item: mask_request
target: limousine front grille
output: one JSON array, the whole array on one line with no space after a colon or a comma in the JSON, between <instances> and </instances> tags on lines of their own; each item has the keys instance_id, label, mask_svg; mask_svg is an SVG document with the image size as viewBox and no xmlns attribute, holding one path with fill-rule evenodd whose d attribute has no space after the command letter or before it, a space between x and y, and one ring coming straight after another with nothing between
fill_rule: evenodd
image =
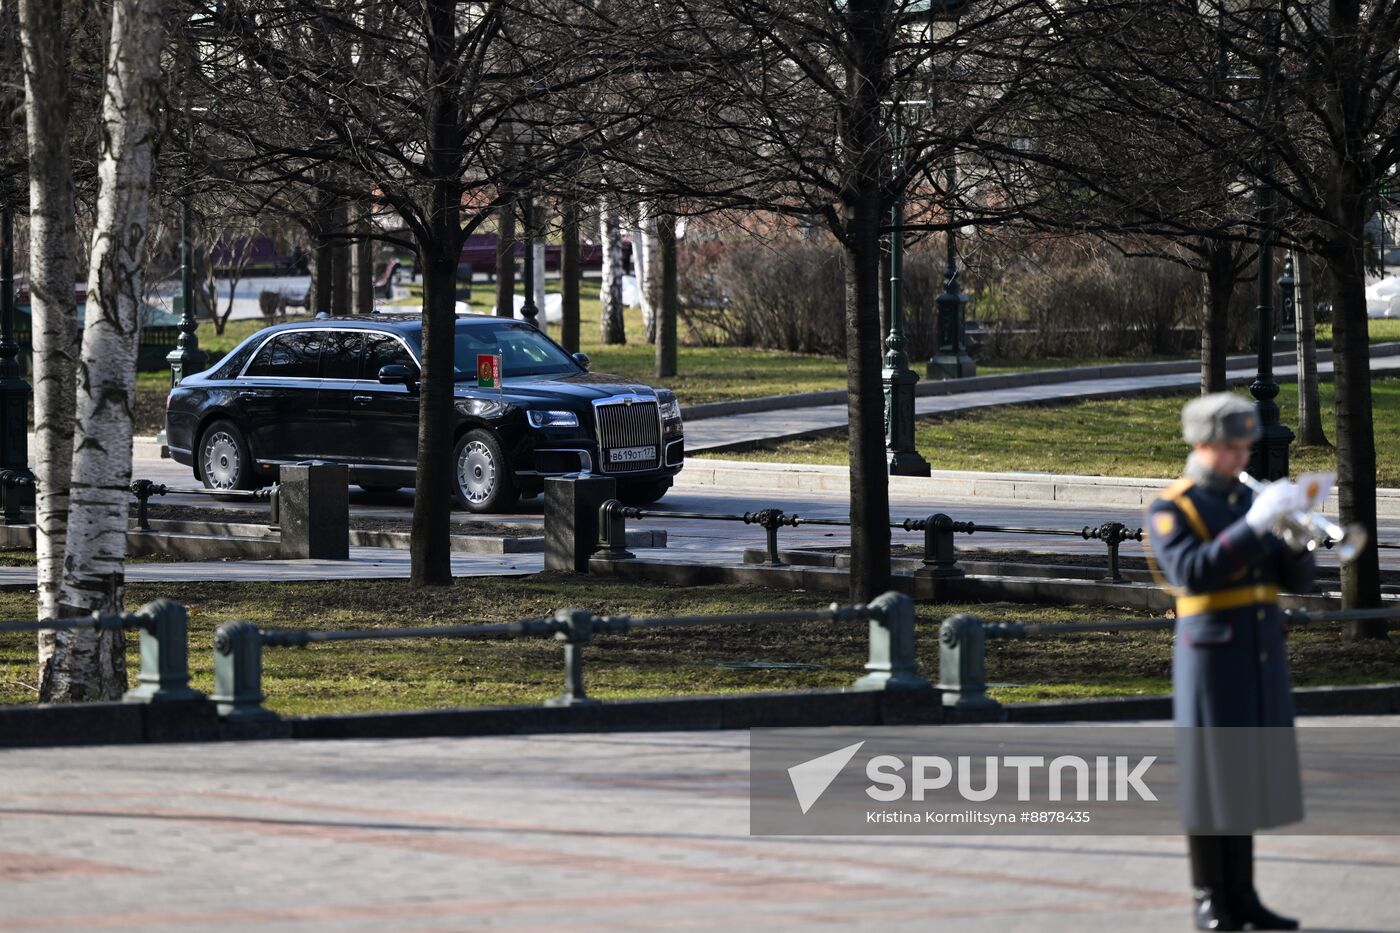
<instances>
[{"instance_id":1,"label":"limousine front grille","mask_svg":"<svg viewBox=\"0 0 1400 933\"><path fill-rule=\"evenodd\" d=\"M661 430L657 403L653 400L630 396L623 396L596 401L594 405L601 459L600 469L607 473L626 473L653 470L659 467L661 460Z\"/></svg>"}]
</instances>

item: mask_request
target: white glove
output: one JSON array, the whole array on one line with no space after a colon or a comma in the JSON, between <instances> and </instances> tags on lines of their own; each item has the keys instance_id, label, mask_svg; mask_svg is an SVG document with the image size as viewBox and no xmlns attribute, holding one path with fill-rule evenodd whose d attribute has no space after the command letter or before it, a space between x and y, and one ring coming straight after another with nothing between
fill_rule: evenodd
<instances>
[{"instance_id":1,"label":"white glove","mask_svg":"<svg viewBox=\"0 0 1400 933\"><path fill-rule=\"evenodd\" d=\"M1303 498L1302 492L1296 484L1289 480L1278 480L1270 484L1256 496L1245 518L1246 523L1258 534L1263 534L1273 529L1281 516L1298 509Z\"/></svg>"}]
</instances>

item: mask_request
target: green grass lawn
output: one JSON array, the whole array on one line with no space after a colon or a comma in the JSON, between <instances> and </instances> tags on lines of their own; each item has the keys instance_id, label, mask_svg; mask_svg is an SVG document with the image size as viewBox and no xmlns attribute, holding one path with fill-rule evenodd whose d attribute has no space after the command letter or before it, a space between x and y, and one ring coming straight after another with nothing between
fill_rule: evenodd
<instances>
[{"instance_id":1,"label":"green grass lawn","mask_svg":"<svg viewBox=\"0 0 1400 933\"><path fill-rule=\"evenodd\" d=\"M267 584L219 583L131 585L126 594L130 608L164 595L184 602L191 612L190 662L196 689L211 689L211 635L218 623L242 617L265 627L337 628L494 622L541 616L561 606L579 605L595 611L647 615L817 608L830 603L829 595L728 586L686 588L540 575L520 580L462 580L445 590L413 591L402 581ZM416 640L320 644L306 649L269 649L264 656L264 686L270 707L285 714L393 710L539 702L560 692L563 654L559 643L545 640ZM864 622L698 627L601 636L585 648L585 676L589 691L600 699L844 687L861 674L869 643ZM1170 678L1170 635L1166 632L1123 632L988 643L988 672L993 694L1006 701L1093 696L1127 696L1167 692ZM1331 631L1297 632L1289 642L1297 681L1302 684L1394 681L1400 673L1400 641L1350 644ZM1035 607L994 604L919 606L918 649L923 674L937 680L937 623L955 612L970 611L989 621L1059 622L1142 617L1139 613L1078 607ZM33 635L0 635L0 704L32 703L35 668ZM0 592L0 619L32 616L33 593ZM819 670L737 670L719 665L752 660L819 664ZM134 677L138 656L130 649L127 664Z\"/></svg>"},{"instance_id":2,"label":"green grass lawn","mask_svg":"<svg viewBox=\"0 0 1400 933\"><path fill-rule=\"evenodd\" d=\"M1180 408L1191 395L1179 395L1047 405L1023 405L992 408L958 415L922 418L917 421L916 446L935 469L1062 473L1113 476L1167 477L1178 476L1187 450L1179 435ZM1388 487L1400 486L1400 378L1386 378L1373 383L1379 484ZM848 462L845 431L810 439L787 442L770 449L715 455L723 458L843 465ZM1300 448L1295 445L1290 458L1291 471L1335 470L1335 456L1331 448ZM1295 384L1284 384L1278 400L1285 424L1297 424L1297 390ZM1328 438L1334 438L1333 385L1325 382L1320 389Z\"/></svg>"}]
</instances>

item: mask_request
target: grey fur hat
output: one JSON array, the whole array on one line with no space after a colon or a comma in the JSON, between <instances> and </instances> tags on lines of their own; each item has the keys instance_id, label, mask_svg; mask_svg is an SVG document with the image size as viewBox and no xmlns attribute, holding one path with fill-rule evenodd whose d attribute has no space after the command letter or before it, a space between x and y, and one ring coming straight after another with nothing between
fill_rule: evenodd
<instances>
[{"instance_id":1,"label":"grey fur hat","mask_svg":"<svg viewBox=\"0 0 1400 933\"><path fill-rule=\"evenodd\" d=\"M1238 440L1256 441L1262 434L1255 404L1240 396L1232 393L1213 393L1194 399L1186 404L1182 411L1182 430L1185 441L1192 445L1219 441Z\"/></svg>"}]
</instances>

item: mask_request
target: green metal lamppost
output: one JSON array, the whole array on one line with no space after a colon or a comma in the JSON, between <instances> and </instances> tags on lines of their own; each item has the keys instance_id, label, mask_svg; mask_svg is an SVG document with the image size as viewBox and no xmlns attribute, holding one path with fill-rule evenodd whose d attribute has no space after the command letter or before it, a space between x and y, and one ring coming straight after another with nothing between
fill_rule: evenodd
<instances>
[{"instance_id":1,"label":"green metal lamppost","mask_svg":"<svg viewBox=\"0 0 1400 933\"><path fill-rule=\"evenodd\" d=\"M1280 299L1280 330L1275 339L1275 345L1279 350L1290 351L1297 346L1297 280L1295 276L1293 251L1289 251L1286 255L1283 272L1277 281Z\"/></svg>"},{"instance_id":2,"label":"green metal lamppost","mask_svg":"<svg viewBox=\"0 0 1400 933\"><path fill-rule=\"evenodd\" d=\"M950 223L947 233L945 288L936 300L937 313L936 324L936 354L927 363L927 375L931 378L946 379L976 376L976 363L966 351L965 320L967 296L961 291L957 261L957 233L951 222L953 215L951 196L956 181L955 168L950 165L948 172L950 197L947 212Z\"/></svg>"},{"instance_id":3,"label":"green metal lamppost","mask_svg":"<svg viewBox=\"0 0 1400 933\"><path fill-rule=\"evenodd\" d=\"M29 476L27 440L27 411L32 388L22 377L18 360L19 347L15 337L15 299L13 258L13 210L7 190L0 219L0 469ZM11 487L4 490L7 506L31 504L32 492L28 487ZM11 497L26 497L26 502L14 502ZM7 507L5 512L10 515L14 509Z\"/></svg>"},{"instance_id":4,"label":"green metal lamppost","mask_svg":"<svg viewBox=\"0 0 1400 933\"><path fill-rule=\"evenodd\" d=\"M203 371L209 356L199 348L197 333L198 323L194 315L195 299L192 234L192 209L189 195L185 195L181 202L181 317L178 327L180 333L175 347L166 358L171 367L172 387L179 384L185 375Z\"/></svg>"},{"instance_id":5,"label":"green metal lamppost","mask_svg":"<svg viewBox=\"0 0 1400 933\"><path fill-rule=\"evenodd\" d=\"M522 277L525 290L524 302L521 311L522 317L531 324L537 326L538 308L535 302L534 291L535 265L534 248L535 234L534 199L532 193L526 193L522 199L524 256Z\"/></svg>"},{"instance_id":6,"label":"green metal lamppost","mask_svg":"<svg viewBox=\"0 0 1400 933\"><path fill-rule=\"evenodd\" d=\"M891 475L930 476L930 466L915 447L915 386L919 377L909 368L903 324L903 312L901 287L904 227L904 201L901 194L895 200L891 210L889 328L885 341L886 351L882 372L886 421L886 436L889 471ZM898 170L900 135L897 123L891 130L893 156Z\"/></svg>"},{"instance_id":7,"label":"green metal lamppost","mask_svg":"<svg viewBox=\"0 0 1400 933\"><path fill-rule=\"evenodd\" d=\"M1281 423L1277 401L1279 387L1273 373L1274 327L1272 299L1274 286L1272 257L1275 219L1274 193L1268 181L1274 174L1274 160L1266 154L1260 161L1257 183L1258 220L1257 337L1258 348L1256 377L1249 387L1256 401L1262 433L1252 450L1248 471L1256 478L1270 481L1288 477L1289 470L1289 447L1294 438L1293 432ZM1276 26L1270 17L1264 17L1264 32L1270 43L1267 68L1276 69ZM1261 72L1260 116L1270 105L1269 88L1273 74Z\"/></svg>"},{"instance_id":8,"label":"green metal lamppost","mask_svg":"<svg viewBox=\"0 0 1400 933\"><path fill-rule=\"evenodd\" d=\"M885 341L883 373L887 457L890 475L929 476L931 467L915 446L915 388L919 377L909 367L903 318L902 280L904 223L904 202L902 188L891 207L889 328ZM967 5L967 0L916 0L904 9L905 22L922 32L921 42L932 43L935 23L955 20ZM902 168L901 159L902 142L897 114L900 103L896 101L891 109L892 118L890 134L893 172L898 175ZM904 102L905 106L925 107L929 105L929 100Z\"/></svg>"}]
</instances>

